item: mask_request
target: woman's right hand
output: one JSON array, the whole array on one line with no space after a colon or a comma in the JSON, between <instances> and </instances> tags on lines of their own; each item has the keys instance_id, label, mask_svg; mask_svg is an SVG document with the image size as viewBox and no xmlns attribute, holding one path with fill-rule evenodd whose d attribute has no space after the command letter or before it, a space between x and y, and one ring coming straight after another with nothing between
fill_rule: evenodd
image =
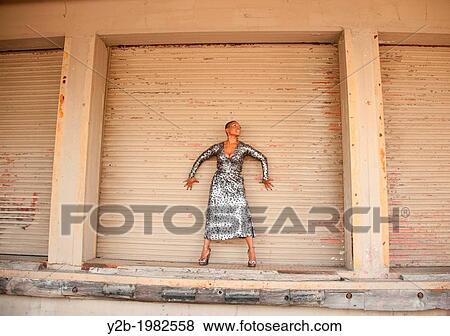
<instances>
[{"instance_id":1,"label":"woman's right hand","mask_svg":"<svg viewBox=\"0 0 450 336\"><path fill-rule=\"evenodd\" d=\"M192 187L194 183L199 183L199 181L194 177L190 178L189 178L183 181L187 183L183 186L186 186L187 188L187 190L192 190Z\"/></svg>"}]
</instances>

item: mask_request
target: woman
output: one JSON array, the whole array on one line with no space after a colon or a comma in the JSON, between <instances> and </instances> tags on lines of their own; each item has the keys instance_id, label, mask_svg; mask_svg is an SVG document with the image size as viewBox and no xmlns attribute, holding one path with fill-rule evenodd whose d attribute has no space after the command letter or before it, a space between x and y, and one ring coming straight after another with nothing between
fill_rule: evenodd
<instances>
[{"instance_id":1,"label":"woman","mask_svg":"<svg viewBox=\"0 0 450 336\"><path fill-rule=\"evenodd\" d=\"M248 267L256 267L256 258L253 243L255 235L251 216L245 194L244 179L241 174L244 157L249 155L261 161L263 173L262 182L267 190L272 190L271 178L269 178L268 163L266 157L260 152L248 144L238 140L241 128L239 122L232 120L225 125L225 130L227 134L227 141L214 144L204 151L197 159L193 165L185 185L188 189L192 189L192 185L199 182L194 176L202 162L213 156L217 156L217 170L214 175L210 186L208 208L207 207L203 249L199 261L199 265L207 265L211 252L210 246L211 240L222 240L236 238L245 238L248 246Z\"/></svg>"}]
</instances>

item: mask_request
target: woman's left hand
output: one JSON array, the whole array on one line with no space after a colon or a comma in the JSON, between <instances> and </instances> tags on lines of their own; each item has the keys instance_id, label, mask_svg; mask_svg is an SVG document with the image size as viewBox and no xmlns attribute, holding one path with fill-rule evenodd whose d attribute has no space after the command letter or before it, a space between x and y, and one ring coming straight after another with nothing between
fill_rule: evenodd
<instances>
[{"instance_id":1,"label":"woman's left hand","mask_svg":"<svg viewBox=\"0 0 450 336\"><path fill-rule=\"evenodd\" d=\"M271 184L272 178L270 177L266 180L262 180L262 184L263 182L266 189L267 190L272 190L272 186L274 185Z\"/></svg>"}]
</instances>

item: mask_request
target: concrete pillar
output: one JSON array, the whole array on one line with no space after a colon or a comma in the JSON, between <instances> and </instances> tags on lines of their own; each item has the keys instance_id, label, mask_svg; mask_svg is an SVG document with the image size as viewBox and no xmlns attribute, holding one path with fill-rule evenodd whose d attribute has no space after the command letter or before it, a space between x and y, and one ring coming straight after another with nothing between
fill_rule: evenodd
<instances>
[{"instance_id":1,"label":"concrete pillar","mask_svg":"<svg viewBox=\"0 0 450 336\"><path fill-rule=\"evenodd\" d=\"M63 204L97 204L98 200L100 160L104 98L108 55L106 46L98 36L93 34L86 36L70 36L65 39L57 121L53 172L49 236L49 253L48 260L49 264L81 265L84 260L94 258L96 254L96 233L88 219L82 223L69 226L70 234L62 234L63 225L68 225L61 220L61 209Z\"/></svg>"},{"instance_id":2,"label":"concrete pillar","mask_svg":"<svg viewBox=\"0 0 450 336\"><path fill-rule=\"evenodd\" d=\"M345 242L346 254L346 266L354 271L356 277L382 277L388 275L389 263L389 224L374 220L374 210L379 209L379 215L386 218L388 214L387 180L386 171L384 124L378 39L377 31L358 29L345 29L340 36L339 45L343 140L344 170L344 210L370 208L363 214L355 212L346 222Z\"/></svg>"}]
</instances>

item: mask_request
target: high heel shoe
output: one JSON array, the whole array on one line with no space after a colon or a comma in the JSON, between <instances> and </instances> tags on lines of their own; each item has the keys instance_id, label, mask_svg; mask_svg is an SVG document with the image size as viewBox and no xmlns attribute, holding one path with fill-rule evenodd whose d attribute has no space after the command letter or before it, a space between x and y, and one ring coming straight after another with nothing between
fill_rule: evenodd
<instances>
[{"instance_id":1,"label":"high heel shoe","mask_svg":"<svg viewBox=\"0 0 450 336\"><path fill-rule=\"evenodd\" d=\"M254 260L248 260L248 267L255 267L256 265L256 259ZM250 247L248 250L248 254L250 251ZM253 249L255 248L253 247L252 247Z\"/></svg>"},{"instance_id":2,"label":"high heel shoe","mask_svg":"<svg viewBox=\"0 0 450 336\"><path fill-rule=\"evenodd\" d=\"M208 265L211 252L211 248L208 247L209 252L206 258L199 258L199 265L203 266Z\"/></svg>"}]
</instances>

